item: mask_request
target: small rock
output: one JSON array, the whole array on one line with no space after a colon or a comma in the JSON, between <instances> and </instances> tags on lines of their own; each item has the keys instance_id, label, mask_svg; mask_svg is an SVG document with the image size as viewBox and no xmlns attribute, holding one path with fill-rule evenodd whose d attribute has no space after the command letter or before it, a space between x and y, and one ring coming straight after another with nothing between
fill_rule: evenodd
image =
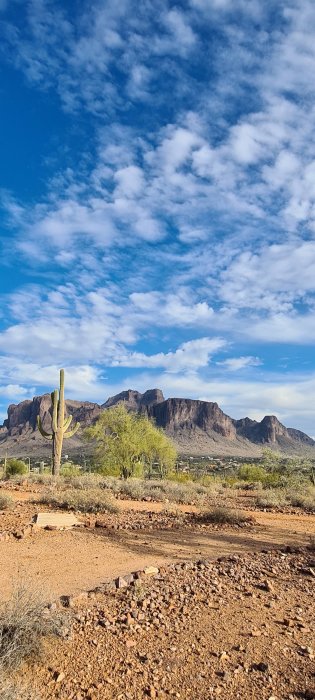
<instances>
[{"instance_id":1,"label":"small rock","mask_svg":"<svg viewBox=\"0 0 315 700\"><path fill-rule=\"evenodd\" d=\"M260 662L256 664L253 664L251 669L259 671L264 673L268 671L269 667L270 666L266 663L264 662Z\"/></svg>"},{"instance_id":2,"label":"small rock","mask_svg":"<svg viewBox=\"0 0 315 700\"><path fill-rule=\"evenodd\" d=\"M61 673L56 672L55 677L56 675L55 679L56 683L61 683L65 678L65 673L63 672L59 672Z\"/></svg>"},{"instance_id":3,"label":"small rock","mask_svg":"<svg viewBox=\"0 0 315 700\"><path fill-rule=\"evenodd\" d=\"M128 583L124 577L119 577L115 580L115 584L117 589L121 589L127 587L128 587Z\"/></svg>"},{"instance_id":4,"label":"small rock","mask_svg":"<svg viewBox=\"0 0 315 700\"><path fill-rule=\"evenodd\" d=\"M156 567L152 566L148 566L143 569L143 573L148 576L153 575L155 575L159 573L159 569Z\"/></svg>"}]
</instances>

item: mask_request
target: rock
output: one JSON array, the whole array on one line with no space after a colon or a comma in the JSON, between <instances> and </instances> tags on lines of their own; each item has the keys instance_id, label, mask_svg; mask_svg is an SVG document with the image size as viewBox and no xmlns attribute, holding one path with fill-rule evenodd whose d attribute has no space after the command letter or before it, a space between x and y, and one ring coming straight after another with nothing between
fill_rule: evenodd
<instances>
[{"instance_id":1,"label":"rock","mask_svg":"<svg viewBox=\"0 0 315 700\"><path fill-rule=\"evenodd\" d=\"M56 683L61 683L65 678L65 673L63 672L56 672L55 677L55 678Z\"/></svg>"},{"instance_id":2,"label":"rock","mask_svg":"<svg viewBox=\"0 0 315 700\"><path fill-rule=\"evenodd\" d=\"M147 576L155 575L159 573L159 569L156 567L152 566L148 566L143 569L143 573Z\"/></svg>"},{"instance_id":3,"label":"rock","mask_svg":"<svg viewBox=\"0 0 315 700\"><path fill-rule=\"evenodd\" d=\"M36 515L36 526L41 528L50 529L69 529L75 526L80 524L77 518L72 513L52 512L41 512Z\"/></svg>"},{"instance_id":4,"label":"rock","mask_svg":"<svg viewBox=\"0 0 315 700\"><path fill-rule=\"evenodd\" d=\"M268 592L273 593L275 592L275 590L273 585L267 578L263 583L261 587Z\"/></svg>"},{"instance_id":5,"label":"rock","mask_svg":"<svg viewBox=\"0 0 315 700\"><path fill-rule=\"evenodd\" d=\"M266 663L264 662L260 662L252 665L252 670L256 670L264 673L268 671L269 667L270 666Z\"/></svg>"},{"instance_id":6,"label":"rock","mask_svg":"<svg viewBox=\"0 0 315 700\"><path fill-rule=\"evenodd\" d=\"M119 578L115 579L115 584L117 589L120 589L128 587L128 581L123 577L117 577Z\"/></svg>"}]
</instances>

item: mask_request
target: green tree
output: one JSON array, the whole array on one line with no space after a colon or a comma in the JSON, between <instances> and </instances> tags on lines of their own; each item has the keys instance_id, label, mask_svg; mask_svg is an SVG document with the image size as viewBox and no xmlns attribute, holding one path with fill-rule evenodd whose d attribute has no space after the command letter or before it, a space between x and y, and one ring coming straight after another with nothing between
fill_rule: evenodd
<instances>
[{"instance_id":1,"label":"green tree","mask_svg":"<svg viewBox=\"0 0 315 700\"><path fill-rule=\"evenodd\" d=\"M86 429L84 435L87 440L96 442L95 456L98 470L108 474L117 474L124 478L132 476L139 476L151 469L154 462L158 462L162 477L174 467L177 455L175 447L165 434L154 426L147 417L129 412L124 405L120 403L102 413L94 425Z\"/></svg>"}]
</instances>

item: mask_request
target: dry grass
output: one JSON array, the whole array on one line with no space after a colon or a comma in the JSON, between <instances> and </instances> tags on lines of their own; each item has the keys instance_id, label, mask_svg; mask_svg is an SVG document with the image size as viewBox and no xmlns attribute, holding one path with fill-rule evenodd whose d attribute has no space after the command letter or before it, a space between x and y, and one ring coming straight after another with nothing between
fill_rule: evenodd
<instances>
[{"instance_id":1,"label":"dry grass","mask_svg":"<svg viewBox=\"0 0 315 700\"><path fill-rule=\"evenodd\" d=\"M217 507L210 510L205 511L199 515L196 516L196 519L200 522L207 524L208 523L218 524L239 525L249 524L254 522L253 518L246 515L240 511L234 510L230 510L229 508L221 507Z\"/></svg>"},{"instance_id":2,"label":"dry grass","mask_svg":"<svg viewBox=\"0 0 315 700\"><path fill-rule=\"evenodd\" d=\"M37 658L41 655L43 647L43 638L48 635L56 633L61 620L51 614L46 614L46 602L42 593L34 589L28 584L18 584L14 590L10 601L0 605L0 676L19 667L22 662L27 659Z\"/></svg>"},{"instance_id":3,"label":"dry grass","mask_svg":"<svg viewBox=\"0 0 315 700\"><path fill-rule=\"evenodd\" d=\"M296 507L299 507L307 512L311 513L315 513L315 487L309 487L302 491L298 492L292 491L294 492L289 492L288 496L290 504Z\"/></svg>"},{"instance_id":4,"label":"dry grass","mask_svg":"<svg viewBox=\"0 0 315 700\"><path fill-rule=\"evenodd\" d=\"M315 488L312 486L307 486L302 490L301 488L272 489L262 490L259 494L256 500L256 504L260 507L269 508L288 506L298 507L307 512L311 513L315 513Z\"/></svg>"},{"instance_id":5,"label":"dry grass","mask_svg":"<svg viewBox=\"0 0 315 700\"><path fill-rule=\"evenodd\" d=\"M40 697L30 688L22 687L13 682L9 679L1 678L0 683L0 700L40 700Z\"/></svg>"},{"instance_id":6,"label":"dry grass","mask_svg":"<svg viewBox=\"0 0 315 700\"><path fill-rule=\"evenodd\" d=\"M262 508L271 508L284 506L288 505L287 492L281 489L268 489L261 491L256 499L256 505Z\"/></svg>"},{"instance_id":7,"label":"dry grass","mask_svg":"<svg viewBox=\"0 0 315 700\"><path fill-rule=\"evenodd\" d=\"M0 493L0 511L10 509L14 507L14 502L12 498L9 495Z\"/></svg>"},{"instance_id":8,"label":"dry grass","mask_svg":"<svg viewBox=\"0 0 315 700\"><path fill-rule=\"evenodd\" d=\"M41 502L64 510L71 510L80 511L86 513L102 513L106 512L113 513L117 513L119 509L117 505L114 501L110 493L101 488L90 489L83 491L73 488L69 488L64 490L53 489L43 494L40 499Z\"/></svg>"}]
</instances>

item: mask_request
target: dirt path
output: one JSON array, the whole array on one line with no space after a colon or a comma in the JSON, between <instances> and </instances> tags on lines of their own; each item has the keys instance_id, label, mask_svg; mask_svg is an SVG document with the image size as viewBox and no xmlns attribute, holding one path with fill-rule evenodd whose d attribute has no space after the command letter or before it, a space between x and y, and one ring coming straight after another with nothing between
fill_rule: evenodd
<instances>
[{"instance_id":1,"label":"dirt path","mask_svg":"<svg viewBox=\"0 0 315 700\"><path fill-rule=\"evenodd\" d=\"M14 580L28 579L45 588L52 600L58 595L71 593L92 588L107 580L153 564L160 566L166 563L201 558L214 558L232 553L276 548L288 544L298 546L307 544L310 535L315 533L315 516L266 513L257 511L252 513L257 525L236 530L232 528L216 529L210 526L202 529L184 527L170 530L145 529L137 531L99 529L57 532L42 531L24 539L0 542L0 591L5 597L9 595ZM119 506L123 509L161 511L165 504L121 501ZM183 510L193 510L184 505Z\"/></svg>"}]
</instances>

